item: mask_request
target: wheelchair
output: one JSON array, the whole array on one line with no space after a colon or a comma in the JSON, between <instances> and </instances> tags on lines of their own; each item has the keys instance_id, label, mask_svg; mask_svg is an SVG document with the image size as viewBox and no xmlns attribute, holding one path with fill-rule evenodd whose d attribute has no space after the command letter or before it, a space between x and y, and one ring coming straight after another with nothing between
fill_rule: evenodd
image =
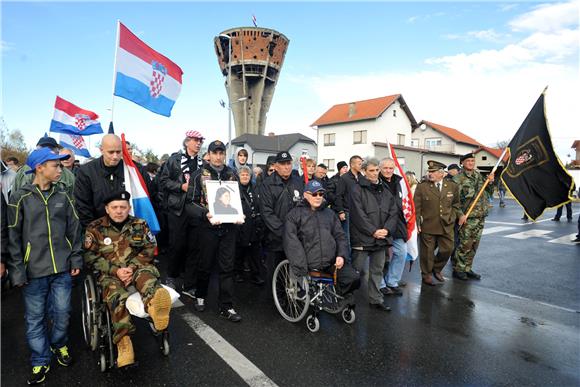
<instances>
[{"instance_id":1,"label":"wheelchair","mask_svg":"<svg viewBox=\"0 0 580 387\"><path fill-rule=\"evenodd\" d=\"M86 345L94 352L98 352L98 364L102 373L116 366L116 359L115 352L116 346L113 342L113 327L110 312L102 297L102 289L97 283L98 273L88 273L85 278L83 284L82 309L82 320L83 334ZM164 356L168 356L170 352L169 335L168 330L158 331L155 328L152 320L148 317L146 317L151 332L158 342L159 348L161 352Z\"/></svg>"},{"instance_id":2,"label":"wheelchair","mask_svg":"<svg viewBox=\"0 0 580 387\"><path fill-rule=\"evenodd\" d=\"M336 280L333 275L320 272L310 272L304 283L297 283L292 273L289 261L284 259L276 268L273 275L272 287L275 305L282 317L291 322L297 322L301 320L311 311L306 320L306 325L310 332L316 332L320 329L319 314L322 310L331 314L341 314L343 321L348 324L354 323L356 316L353 304L337 293L335 286Z\"/></svg>"}]
</instances>

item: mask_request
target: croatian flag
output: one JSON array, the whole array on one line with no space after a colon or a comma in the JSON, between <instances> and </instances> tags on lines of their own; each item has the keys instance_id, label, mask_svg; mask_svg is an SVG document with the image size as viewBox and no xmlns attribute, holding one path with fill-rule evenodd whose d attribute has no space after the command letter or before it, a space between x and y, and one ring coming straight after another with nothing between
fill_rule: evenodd
<instances>
[{"instance_id":1,"label":"croatian flag","mask_svg":"<svg viewBox=\"0 0 580 387\"><path fill-rule=\"evenodd\" d=\"M131 215L146 220L153 234L159 233L160 229L159 223L150 200L147 188L143 178L137 169L128 151L124 133L121 135L122 145L124 169L125 190L131 194Z\"/></svg>"},{"instance_id":2,"label":"croatian flag","mask_svg":"<svg viewBox=\"0 0 580 387\"><path fill-rule=\"evenodd\" d=\"M65 133L60 133L60 144L64 147L72 150L77 155L84 156L82 157L90 158L91 156L85 142L83 137L78 135L71 134Z\"/></svg>"},{"instance_id":3,"label":"croatian flag","mask_svg":"<svg viewBox=\"0 0 580 387\"><path fill-rule=\"evenodd\" d=\"M119 22L119 38L116 56L115 82L114 95L127 99L155 113L169 117L174 104L180 94L183 72L180 67L164 56L154 50L138 38L126 27Z\"/></svg>"},{"instance_id":4,"label":"croatian flag","mask_svg":"<svg viewBox=\"0 0 580 387\"><path fill-rule=\"evenodd\" d=\"M57 96L55 103L55 110L49 130L50 132L66 133L85 136L102 133L104 133L98 120L97 122L98 116L96 113L81 108Z\"/></svg>"},{"instance_id":5,"label":"croatian flag","mask_svg":"<svg viewBox=\"0 0 580 387\"><path fill-rule=\"evenodd\" d=\"M417 237L418 237L416 221L416 213L411 189L405 174L399 163L394 149L389 142L387 143L390 156L394 161L395 165L395 173L401 177L400 184L402 196L402 202L403 212L407 225L407 261L415 261L418 256L418 248Z\"/></svg>"}]
</instances>

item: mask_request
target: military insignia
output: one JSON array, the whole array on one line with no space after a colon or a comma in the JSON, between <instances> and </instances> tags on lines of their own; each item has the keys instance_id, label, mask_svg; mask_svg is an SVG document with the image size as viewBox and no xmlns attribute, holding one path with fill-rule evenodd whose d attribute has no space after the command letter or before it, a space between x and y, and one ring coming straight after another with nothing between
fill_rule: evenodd
<instances>
[{"instance_id":1,"label":"military insignia","mask_svg":"<svg viewBox=\"0 0 580 387\"><path fill-rule=\"evenodd\" d=\"M155 237L151 231L148 231L146 235L148 241L152 243L156 242Z\"/></svg>"},{"instance_id":2,"label":"military insignia","mask_svg":"<svg viewBox=\"0 0 580 387\"><path fill-rule=\"evenodd\" d=\"M506 173L511 177L514 178L531 168L539 166L549 161L548 152L538 136L532 138L524 144L519 147L513 154L513 156L508 165Z\"/></svg>"},{"instance_id":3,"label":"military insignia","mask_svg":"<svg viewBox=\"0 0 580 387\"><path fill-rule=\"evenodd\" d=\"M110 237L106 237L103 241L104 244L108 246L109 245L112 243L112 239Z\"/></svg>"},{"instance_id":4,"label":"military insignia","mask_svg":"<svg viewBox=\"0 0 580 387\"><path fill-rule=\"evenodd\" d=\"M283 153L282 156L282 158L287 158L288 157L287 153Z\"/></svg>"},{"instance_id":5,"label":"military insignia","mask_svg":"<svg viewBox=\"0 0 580 387\"><path fill-rule=\"evenodd\" d=\"M87 232L85 236L84 247L87 248L87 249L91 247L93 242L93 238L92 234L88 233Z\"/></svg>"}]
</instances>

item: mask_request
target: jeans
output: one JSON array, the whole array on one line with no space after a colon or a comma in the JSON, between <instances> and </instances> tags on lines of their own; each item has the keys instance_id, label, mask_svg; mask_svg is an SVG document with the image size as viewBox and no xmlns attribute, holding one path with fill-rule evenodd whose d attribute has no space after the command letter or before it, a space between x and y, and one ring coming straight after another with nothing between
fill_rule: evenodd
<instances>
[{"instance_id":1,"label":"jeans","mask_svg":"<svg viewBox=\"0 0 580 387\"><path fill-rule=\"evenodd\" d=\"M39 278L29 279L28 284L24 286L22 292L24 301L25 311L26 338L31 351L31 366L48 366L52 357L50 346L56 349L66 345L68 340L68 331L71 307L71 300L72 278L68 272L64 272ZM48 332L48 321L52 321L52 330Z\"/></svg>"},{"instance_id":2,"label":"jeans","mask_svg":"<svg viewBox=\"0 0 580 387\"><path fill-rule=\"evenodd\" d=\"M501 189L499 191L498 189L499 201L500 199L500 204L504 204L505 202L506 191Z\"/></svg>"},{"instance_id":3,"label":"jeans","mask_svg":"<svg viewBox=\"0 0 580 387\"><path fill-rule=\"evenodd\" d=\"M385 274L380 286L382 288L386 286L393 287L398 287L398 284L402 277L405 265L407 253L407 244L403 238L393 239L393 244L392 248L393 253L388 267L388 272Z\"/></svg>"},{"instance_id":4,"label":"jeans","mask_svg":"<svg viewBox=\"0 0 580 387\"><path fill-rule=\"evenodd\" d=\"M572 205L571 203L567 203L566 205L565 203L566 209L566 211L567 219L571 220L572 218L573 213L572 210ZM563 209L564 205L558 206L556 214L554 218L556 219L560 219L563 213Z\"/></svg>"}]
</instances>

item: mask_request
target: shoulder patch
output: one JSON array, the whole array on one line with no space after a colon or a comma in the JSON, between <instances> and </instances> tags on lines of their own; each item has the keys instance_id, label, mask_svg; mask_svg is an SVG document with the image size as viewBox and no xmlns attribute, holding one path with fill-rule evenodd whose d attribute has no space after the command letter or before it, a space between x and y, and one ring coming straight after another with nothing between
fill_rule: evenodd
<instances>
[{"instance_id":1,"label":"shoulder patch","mask_svg":"<svg viewBox=\"0 0 580 387\"><path fill-rule=\"evenodd\" d=\"M84 244L84 248L86 249L90 249L95 240L94 236L89 232L86 232L85 237Z\"/></svg>"}]
</instances>

